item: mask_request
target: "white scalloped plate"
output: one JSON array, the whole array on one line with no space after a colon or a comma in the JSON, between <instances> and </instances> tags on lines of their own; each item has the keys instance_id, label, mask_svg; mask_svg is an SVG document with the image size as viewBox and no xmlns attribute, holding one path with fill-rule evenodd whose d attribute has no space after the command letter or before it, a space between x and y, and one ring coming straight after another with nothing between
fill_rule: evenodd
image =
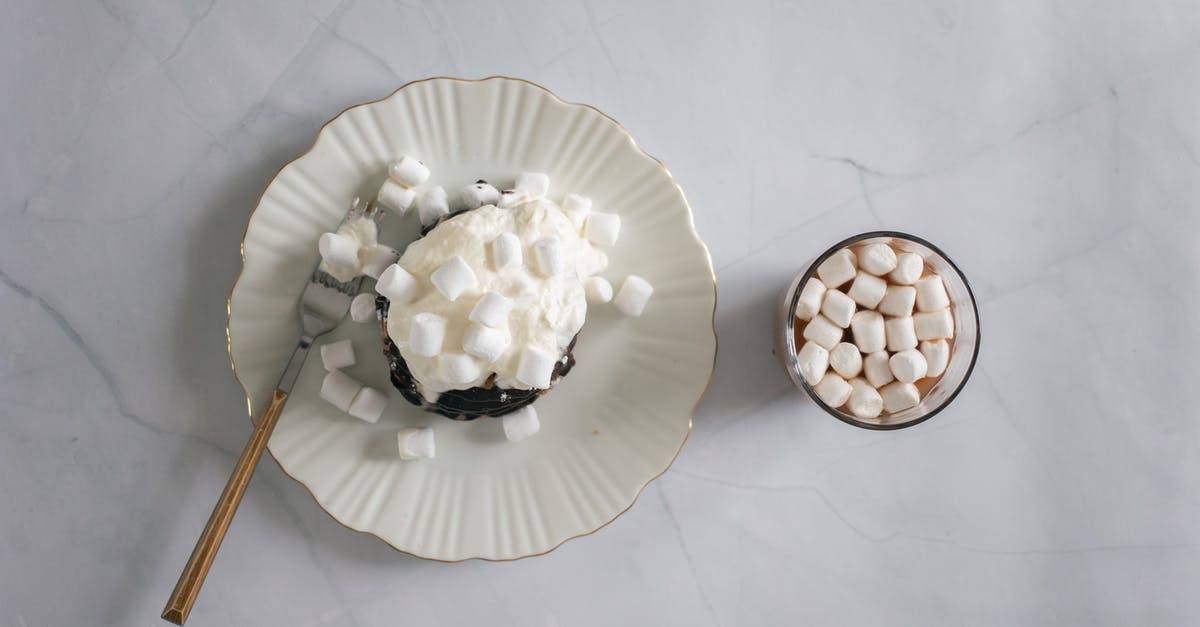
<instances>
[{"instance_id":1,"label":"white scalloped plate","mask_svg":"<svg viewBox=\"0 0 1200 627\"><path fill-rule=\"evenodd\" d=\"M392 395L384 416L374 426L349 417L316 397L323 372L316 351L305 366L268 447L285 472L306 486L323 509L347 527L375 535L402 552L430 559L453 561L474 558L505 560L545 553L570 538L594 532L629 508L646 485L670 466L690 431L692 413L711 379L716 347L714 328L715 284L710 258L696 231L683 193L662 165L638 148L626 130L592 107L562 101L543 88L522 80L494 77L478 81L438 78L410 83L384 99L350 108L323 126L310 150L284 167L269 184L248 223L243 245L244 267L230 294L228 330L231 360L255 418L261 412L299 335L296 310L299 294L318 259L318 234L335 228L353 196L368 197L381 182L388 162L401 154L416 154L432 168L432 183L455 189L482 177L504 184L524 170L548 172L552 199L573 191L592 197L598 209L620 213L624 226L606 275L616 283L630 272L645 276L657 289L642 318L623 318L607 306L592 306L576 347L577 368L537 404L543 428L538 435L516 444L506 442L498 420L458 422L422 412L405 402L390 384L376 325L344 322L326 341L353 337L359 361L348 373ZM403 426L432 426L438 440L435 460L400 462L395 451L395 432ZM385 220L380 239L400 247L415 236L415 217Z\"/></svg>"}]
</instances>

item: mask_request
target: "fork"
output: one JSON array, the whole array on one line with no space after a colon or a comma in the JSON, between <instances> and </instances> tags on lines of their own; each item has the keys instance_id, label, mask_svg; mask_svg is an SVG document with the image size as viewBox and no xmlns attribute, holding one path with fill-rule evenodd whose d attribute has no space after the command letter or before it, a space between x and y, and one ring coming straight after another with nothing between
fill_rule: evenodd
<instances>
[{"instance_id":1,"label":"fork","mask_svg":"<svg viewBox=\"0 0 1200 627\"><path fill-rule=\"evenodd\" d=\"M165 620L182 626L187 618L264 449L283 409L313 342L336 327L348 312L351 300L357 293L362 279L361 275L344 283L325 272L318 263L302 294L299 306L301 337L287 364L266 408L254 429L193 551L161 616ZM379 221L384 213L369 202L363 207L356 198L341 224L360 217Z\"/></svg>"}]
</instances>

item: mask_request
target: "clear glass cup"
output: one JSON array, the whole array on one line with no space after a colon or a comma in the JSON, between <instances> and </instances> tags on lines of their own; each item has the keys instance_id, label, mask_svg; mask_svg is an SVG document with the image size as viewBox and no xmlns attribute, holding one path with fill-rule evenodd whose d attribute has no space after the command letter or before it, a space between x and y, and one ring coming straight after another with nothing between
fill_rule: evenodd
<instances>
[{"instance_id":1,"label":"clear glass cup","mask_svg":"<svg viewBox=\"0 0 1200 627\"><path fill-rule=\"evenodd\" d=\"M926 240L909 234L892 231L876 231L856 235L835 244L813 260L791 283L783 293L777 311L775 352L782 366L797 387L805 391L817 405L838 419L861 428L887 430L909 427L927 420L948 406L963 388L975 365L980 343L980 324L975 299L966 278L945 253ZM863 419L829 406L819 399L800 373L797 357L795 309L802 287L823 261L842 248L884 242L900 252L913 252L922 256L935 273L941 276L950 299L955 328L949 362L943 374L915 407L870 419Z\"/></svg>"}]
</instances>

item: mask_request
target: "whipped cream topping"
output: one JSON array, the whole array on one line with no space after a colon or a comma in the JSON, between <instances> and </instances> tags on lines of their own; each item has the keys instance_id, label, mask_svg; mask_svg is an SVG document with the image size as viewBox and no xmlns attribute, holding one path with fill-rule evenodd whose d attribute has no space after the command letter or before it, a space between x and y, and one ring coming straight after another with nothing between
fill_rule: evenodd
<instances>
[{"instance_id":1,"label":"whipped cream topping","mask_svg":"<svg viewBox=\"0 0 1200 627\"><path fill-rule=\"evenodd\" d=\"M335 265L322 261L319 268L340 281L347 282L363 274L363 266L367 253L378 244L378 227L374 219L363 217L358 217L345 221L335 233L354 239L358 246L357 262L352 266Z\"/></svg>"}]
</instances>

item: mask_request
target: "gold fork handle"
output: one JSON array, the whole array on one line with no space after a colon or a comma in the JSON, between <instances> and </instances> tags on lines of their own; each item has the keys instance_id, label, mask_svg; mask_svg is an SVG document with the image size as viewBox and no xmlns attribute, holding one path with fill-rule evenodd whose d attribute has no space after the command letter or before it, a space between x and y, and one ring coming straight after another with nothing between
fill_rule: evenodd
<instances>
[{"instance_id":1,"label":"gold fork handle","mask_svg":"<svg viewBox=\"0 0 1200 627\"><path fill-rule=\"evenodd\" d=\"M239 505L258 462L288 398L288 393L278 389L273 394L267 409L253 431L192 553L162 614L162 618L178 625L183 625L187 618L234 515Z\"/></svg>"}]
</instances>

